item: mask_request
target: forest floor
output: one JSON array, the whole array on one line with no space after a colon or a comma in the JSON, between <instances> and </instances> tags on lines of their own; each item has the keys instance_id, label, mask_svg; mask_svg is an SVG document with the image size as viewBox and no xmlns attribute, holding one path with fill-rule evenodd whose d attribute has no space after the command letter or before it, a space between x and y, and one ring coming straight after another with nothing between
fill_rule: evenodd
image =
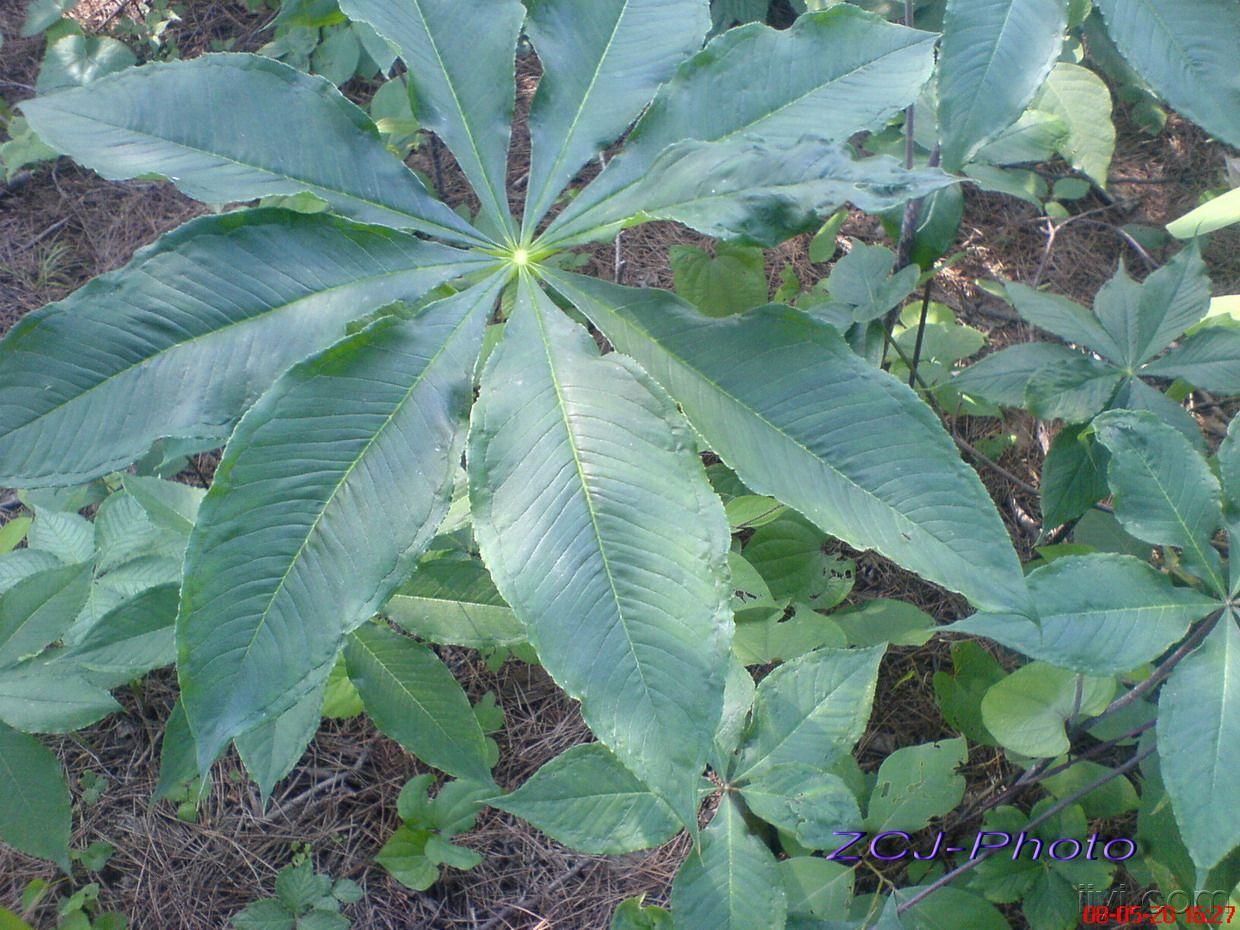
<instances>
[{"instance_id":1,"label":"forest floor","mask_svg":"<svg viewBox=\"0 0 1240 930\"><path fill-rule=\"evenodd\" d=\"M87 806L75 784L75 849L96 841L112 843L117 851L98 878L102 906L127 914L134 930L220 930L245 903L271 894L275 873L290 861L294 844L310 844L317 869L361 883L366 897L345 911L363 930L604 930L617 903L638 893L660 902L688 848L683 837L663 848L620 858L577 855L507 814L488 810L463 842L486 858L471 872L450 871L428 893L411 893L376 865L373 858L397 825L395 795L420 766L364 720L326 721L301 764L278 788L265 812L234 755L216 767L212 792L194 823L179 820L173 804L150 802L158 775L160 733L175 698L175 676L163 672L120 698L126 710L79 734L50 741L72 773L92 772L107 779L102 797ZM1036 207L970 189L959 248L964 257L936 280L933 296L988 336L992 348L1037 338L1008 308L976 286L979 279L1035 280L1086 305L1122 259L1140 276L1143 261L1114 229L1129 222L1158 227L1195 205L1199 192L1218 184L1224 173L1223 151L1175 116L1158 137L1144 134L1117 112L1120 139L1108 194L1072 205L1091 220L1062 224L1053 237ZM25 313L68 294L90 278L124 264L137 248L206 210L160 182L108 182L64 160L25 172L0 191L0 335ZM474 700L494 691L505 714L497 782L515 787L553 756L590 737L575 708L541 670L510 660L495 673L467 649L442 651ZM937 638L919 648L893 648L885 661L873 717L857 756L868 771L895 748L952 735L939 716L930 679L948 660L948 644ZM1050 435L1023 416L1004 421L960 419L948 426L971 440L1004 430L1018 437L997 468L975 461L1025 556L1029 555L1038 524L1036 486ZM621 265L626 283L669 287L668 247L705 241L679 226L655 224L624 233L618 253L610 245L593 253L593 273L610 279ZM262 45L268 14L254 15L238 0L188 0L174 35L185 58L232 38L237 51ZM914 602L943 622L959 617L963 603L868 554L849 553L859 562L854 601L887 596ZM11 105L32 94L42 42L17 38L25 4L11 0L0 7L0 93ZM0 847L0 906L16 907L28 880L55 877L51 867ZM1207 255L1218 294L1240 292L1240 237L1219 235ZM1008 773L999 753L980 747L965 770L972 800L992 795ZM789 261L807 285L825 277L831 266L811 263L804 236L771 251L771 284ZM856 214L845 226L842 236L883 241L878 223ZM444 199L454 205L468 196L450 164L440 163ZM523 173L528 142L518 133L512 150L514 179ZM87 0L93 22L108 18L118 0ZM537 78L522 68L521 99L527 104ZM0 523L13 512L14 495L0 490ZM364 101L374 87L348 85L346 92ZM1067 165L1039 166L1049 176L1068 174ZM46 909L32 918L39 927L55 922ZM432 174L425 149L414 162ZM873 887L878 878L862 874L858 887ZM209 476L212 459L197 463Z\"/></svg>"}]
</instances>

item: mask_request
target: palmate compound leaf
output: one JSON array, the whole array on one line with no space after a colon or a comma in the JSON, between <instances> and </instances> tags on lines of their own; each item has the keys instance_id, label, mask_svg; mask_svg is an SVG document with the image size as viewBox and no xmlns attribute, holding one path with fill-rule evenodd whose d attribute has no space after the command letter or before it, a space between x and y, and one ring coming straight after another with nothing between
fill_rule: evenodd
<instances>
[{"instance_id":1,"label":"palmate compound leaf","mask_svg":"<svg viewBox=\"0 0 1240 930\"><path fill-rule=\"evenodd\" d=\"M1219 602L1188 587L1174 587L1167 577L1138 558L1100 553L1076 557L1062 557L1031 573L1028 584L1038 607L1037 623L1018 617L979 613L949 626L950 630L984 636L1035 659L1084 673L1098 675L1126 672L1156 658L1186 635L1190 624L1219 608Z\"/></svg>"},{"instance_id":2,"label":"palmate compound leaf","mask_svg":"<svg viewBox=\"0 0 1240 930\"><path fill-rule=\"evenodd\" d=\"M913 100L933 69L934 35L889 24L846 3L800 17L789 30L780 31L755 23L727 31L714 39L702 52L685 62L670 81L663 86L629 138L623 152L611 161L607 169L550 224L543 238L547 245L556 245L569 229L579 242L604 234L611 199L628 196L629 188L642 181L667 147L688 140L713 143L749 134L774 147L795 144L809 132L827 141L842 142L860 130L876 128ZM639 212L642 204L634 203L630 214Z\"/></svg>"},{"instance_id":3,"label":"palmate compound leaf","mask_svg":"<svg viewBox=\"0 0 1240 930\"><path fill-rule=\"evenodd\" d=\"M627 288L566 273L546 271L547 279L597 325L617 349L633 357L680 403L693 426L754 492L772 496L797 509L826 532L860 549L870 548L987 608L1033 615L1018 561L1001 522L978 476L963 463L933 413L905 385L856 356L835 329L787 307L769 306L727 319L707 319L670 293Z\"/></svg>"},{"instance_id":4,"label":"palmate compound leaf","mask_svg":"<svg viewBox=\"0 0 1240 930\"><path fill-rule=\"evenodd\" d=\"M500 276L428 306L412 319L386 318L289 370L237 426L190 538L177 634L182 698L197 744L199 764L205 770L230 740L286 710L326 679L348 632L381 607L427 544L446 511L463 441L475 365L487 319L505 279Z\"/></svg>"},{"instance_id":5,"label":"palmate compound leaf","mask_svg":"<svg viewBox=\"0 0 1240 930\"><path fill-rule=\"evenodd\" d=\"M406 65L415 115L423 127L437 134L451 150L482 203L478 221L485 233L499 240L516 237L516 226L509 212L506 191L506 167L515 98L514 53L526 10L519 0L342 0L339 7L352 20L367 23L395 46Z\"/></svg>"},{"instance_id":6,"label":"palmate compound leaf","mask_svg":"<svg viewBox=\"0 0 1240 930\"><path fill-rule=\"evenodd\" d=\"M703 834L700 847L691 853L677 874L672 885L671 903L677 930L783 930L787 913L787 897L781 882L777 861L767 845L747 828L740 799L725 793L714 818Z\"/></svg>"},{"instance_id":7,"label":"palmate compound leaf","mask_svg":"<svg viewBox=\"0 0 1240 930\"><path fill-rule=\"evenodd\" d=\"M1240 46L1240 9L1226 0L1096 0L1110 36L1131 65L1174 108L1231 146L1240 145L1240 78L1235 67L1235 52Z\"/></svg>"},{"instance_id":8,"label":"palmate compound leaf","mask_svg":"<svg viewBox=\"0 0 1240 930\"><path fill-rule=\"evenodd\" d=\"M1116 516L1129 533L1149 543L1180 548L1187 565L1220 595L1227 589L1220 557L1210 541L1222 523L1220 484L1204 460L1182 435L1149 413L1120 410L1106 413L1095 421L1096 435L1111 454L1107 477L1115 500Z\"/></svg>"},{"instance_id":9,"label":"palmate compound leaf","mask_svg":"<svg viewBox=\"0 0 1240 930\"><path fill-rule=\"evenodd\" d=\"M516 791L490 801L490 805L521 817L558 841L580 852L604 855L623 854L662 845L680 830L680 824L671 808L657 797L641 782L603 745L595 743L574 747L549 761Z\"/></svg>"},{"instance_id":10,"label":"palmate compound leaf","mask_svg":"<svg viewBox=\"0 0 1240 930\"><path fill-rule=\"evenodd\" d=\"M68 298L27 315L0 344L0 485L16 487L76 484L131 464L160 437L177 436L224 440L238 418L286 367L342 338L349 321L396 300L413 300L443 282L485 268L486 257L441 246L390 230L358 225L335 217L262 209L195 219L138 253L128 266L93 280Z\"/></svg>"},{"instance_id":11,"label":"palmate compound leaf","mask_svg":"<svg viewBox=\"0 0 1240 930\"><path fill-rule=\"evenodd\" d=\"M992 140L1021 116L1050 71L1062 45L1067 13L1065 0L950 0L946 9L940 67L940 95L939 116L943 163L953 169L959 168L983 145Z\"/></svg>"},{"instance_id":12,"label":"palmate compound leaf","mask_svg":"<svg viewBox=\"0 0 1240 930\"><path fill-rule=\"evenodd\" d=\"M54 755L33 737L18 732L0 723L0 811L0 840L27 854L55 861L67 874L70 870L69 847L71 824L70 794L59 763Z\"/></svg>"},{"instance_id":13,"label":"palmate compound leaf","mask_svg":"<svg viewBox=\"0 0 1240 930\"><path fill-rule=\"evenodd\" d=\"M547 670L572 697L581 700L584 718L598 738L687 824L695 823L697 785L721 711L731 626L726 567L729 534L723 507L707 483L691 432L667 397L629 358L615 353L602 358L587 331L570 322L529 277L523 277L503 340L485 367L480 397L474 408L468 451L471 499L477 540L498 589L528 628L530 639Z\"/></svg>"},{"instance_id":14,"label":"palmate compound leaf","mask_svg":"<svg viewBox=\"0 0 1240 930\"><path fill-rule=\"evenodd\" d=\"M1157 735L1161 772L1183 840L1199 870L1212 868L1240 842L1240 819L1219 812L1234 811L1240 803L1240 633L1236 611L1227 611L1199 649L1174 669L1160 696Z\"/></svg>"},{"instance_id":15,"label":"palmate compound leaf","mask_svg":"<svg viewBox=\"0 0 1240 930\"><path fill-rule=\"evenodd\" d=\"M24 102L22 112L43 141L108 179L121 180L154 174L168 178L190 197L209 203L222 204L270 196L310 192L327 201L334 211L361 221L412 229L471 244L484 244L485 238L445 205L431 197L417 176L388 151L372 121L325 79L305 74L272 59L248 54L209 54L191 60L151 64L118 72L88 85Z\"/></svg>"},{"instance_id":16,"label":"palmate compound leaf","mask_svg":"<svg viewBox=\"0 0 1240 930\"><path fill-rule=\"evenodd\" d=\"M808 137L791 142L769 142L759 136L741 135L718 141L689 140L673 144L654 161L643 178L578 221L560 226L555 233L559 247L610 237L622 228L654 220L676 221L712 237L774 247L792 236L817 229L822 218L847 202L868 212L880 212L956 183L956 179L936 169L908 171L892 158L881 156L855 160L850 146Z\"/></svg>"},{"instance_id":17,"label":"palmate compound leaf","mask_svg":"<svg viewBox=\"0 0 1240 930\"><path fill-rule=\"evenodd\" d=\"M530 4L526 30L537 51L544 71L530 113L531 161L523 228L530 235L558 195L585 163L621 135L683 60L699 49L710 25L709 6L701 0L595 0L584 4L574 0L537 0Z\"/></svg>"}]
</instances>

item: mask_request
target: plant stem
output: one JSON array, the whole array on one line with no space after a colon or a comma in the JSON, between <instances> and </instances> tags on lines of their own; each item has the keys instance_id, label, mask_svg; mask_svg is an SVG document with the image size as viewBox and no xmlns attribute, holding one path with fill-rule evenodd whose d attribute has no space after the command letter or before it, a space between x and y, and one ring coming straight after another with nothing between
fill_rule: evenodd
<instances>
[{"instance_id":1,"label":"plant stem","mask_svg":"<svg viewBox=\"0 0 1240 930\"><path fill-rule=\"evenodd\" d=\"M925 285L916 335L911 367L909 377L909 386L913 389L918 378L918 370L923 344L925 329L927 324L928 310L931 300L931 292L932 282L927 281Z\"/></svg>"},{"instance_id":2,"label":"plant stem","mask_svg":"<svg viewBox=\"0 0 1240 930\"><path fill-rule=\"evenodd\" d=\"M1027 833L1034 830L1065 809L1071 806L1112 780L1130 771L1155 752L1155 747L1151 747L1133 756L1124 764L1106 773L1087 786L1053 805L1042 814L1030 821L1024 829ZM1003 847L991 847L984 850L981 854L952 870L904 902L897 906L897 913L902 914L961 876L971 871Z\"/></svg>"}]
</instances>

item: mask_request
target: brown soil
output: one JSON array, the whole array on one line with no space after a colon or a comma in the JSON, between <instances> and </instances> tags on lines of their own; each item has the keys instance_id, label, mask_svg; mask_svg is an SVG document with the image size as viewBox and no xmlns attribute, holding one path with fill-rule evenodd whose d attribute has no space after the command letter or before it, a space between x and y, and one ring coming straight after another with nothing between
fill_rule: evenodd
<instances>
[{"instance_id":1,"label":"brown soil","mask_svg":"<svg viewBox=\"0 0 1240 930\"><path fill-rule=\"evenodd\" d=\"M326 722L299 768L279 787L266 812L232 756L216 767L212 791L196 823L181 822L170 804L149 801L157 778L160 734L176 693L172 674L153 675L141 692L122 696L125 711L80 734L50 741L75 777L89 771L105 776L109 786L98 803L86 807L75 784L75 849L95 841L113 842L118 851L99 877L102 906L125 913L136 930L219 930L247 902L271 894L275 873L291 859L293 843L310 843L318 869L362 883L366 897L345 911L363 930L604 930L616 903L638 893L660 902L687 848L683 840L644 854L611 858L576 855L509 815L487 811L464 841L486 859L468 874L447 869L443 880L424 895L405 890L372 860L396 825L395 796L419 764L363 721ZM1143 261L1112 229L1127 222L1158 226L1192 206L1196 195L1222 178L1222 150L1178 118L1160 138L1147 137L1121 119L1121 135L1109 203L1095 196L1087 206L1102 225L1071 223L1048 245L1047 229L1034 208L1006 198L970 192L961 247L966 257L937 280L934 293L998 346L1036 338L1010 311L976 286L977 279L1037 280L1086 304L1122 258L1139 274ZM0 334L28 311L67 294L94 275L124 264L136 248L205 210L163 183L110 183L63 160L25 172L0 193ZM491 674L473 652L446 649L443 653L475 699L495 691L506 714L497 780L512 788L563 749L590 738L574 706L541 671L512 661ZM859 747L859 760L870 771L894 748L948 735L929 685L935 670L949 664L946 644L938 639L919 649L893 649L885 663L870 729ZM592 272L611 278L620 268L627 284L671 286L666 250L677 242L705 243L700 236L670 224L654 224L624 233L620 250L605 246L592 253ZM240 37L236 49L257 48L269 15L251 14L240 0L188 0L175 35L185 58L209 49L213 40ZM962 614L961 600L925 584L871 554L853 554L858 560L857 600L881 595L911 600L945 622ZM42 42L17 38L25 3L9 2L0 12L0 93L11 104L31 94ZM1038 522L1036 497L985 465L980 471L1025 555L1029 555ZM1026 417L1013 416L1006 425L1021 438L1000 464L1034 486L1050 436ZM34 877L54 878L47 865L0 848L0 904L17 909L23 887ZM437 180L450 204L468 203L471 197L444 149L427 146L414 158L415 165ZM1209 253L1218 294L1240 291L1239 237L1217 236ZM998 753L975 750L967 771L971 800L990 795L1008 773ZM772 282L789 261L807 285L826 275L830 267L809 262L806 236L771 252ZM77 15L94 27L117 22L122 0L86 0ZM843 234L875 241L883 237L875 221L857 215L846 224ZM529 140L519 131L513 145L513 187L520 190ZM520 63L522 111L538 79L535 61ZM950 426L974 441L995 425L961 419ZM17 512L15 496L0 489L0 525ZM39 927L52 927L55 914L46 906L29 918ZM859 886L873 887L874 877L859 875ZM349 87L361 99L372 88Z\"/></svg>"}]
</instances>

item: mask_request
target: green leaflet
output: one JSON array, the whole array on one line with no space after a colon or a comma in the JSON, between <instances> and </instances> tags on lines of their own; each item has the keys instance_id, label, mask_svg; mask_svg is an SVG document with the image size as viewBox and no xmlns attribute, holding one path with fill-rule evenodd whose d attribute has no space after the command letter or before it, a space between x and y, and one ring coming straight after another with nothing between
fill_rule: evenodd
<instances>
[{"instance_id":1,"label":"green leaflet","mask_svg":"<svg viewBox=\"0 0 1240 930\"><path fill-rule=\"evenodd\" d=\"M1078 354L1066 346L1050 342L1032 342L1012 346L993 352L964 370L951 383L958 391L1007 407L1023 407L1029 380L1043 368L1053 363L1075 358Z\"/></svg>"},{"instance_id":2,"label":"green leaflet","mask_svg":"<svg viewBox=\"0 0 1240 930\"><path fill-rule=\"evenodd\" d=\"M1094 422L1098 437L1111 454L1107 477L1115 499L1116 515L1127 531L1146 542L1180 548L1186 561L1220 596L1227 588L1219 555L1210 542L1222 523L1220 484L1205 462L1182 435L1147 413L1121 410L1109 412Z\"/></svg>"},{"instance_id":3,"label":"green leaflet","mask_svg":"<svg viewBox=\"0 0 1240 930\"><path fill-rule=\"evenodd\" d=\"M67 649L54 657L53 665L78 672L93 684L103 688L115 688L141 677L151 670L173 664L175 657L174 627L179 603L179 584L163 584L146 590L109 611L79 639Z\"/></svg>"},{"instance_id":4,"label":"green leaflet","mask_svg":"<svg viewBox=\"0 0 1240 930\"><path fill-rule=\"evenodd\" d=\"M485 241L472 227L440 202L432 199L418 178L387 151L370 119L323 78L309 76L268 58L241 54L209 54L192 60L151 64L118 72L88 85L24 102L22 112L43 141L108 178L119 180L154 174L165 176L189 196L206 202L222 204L268 196L309 192L326 200L337 211L361 221L422 231L475 245Z\"/></svg>"},{"instance_id":5,"label":"green leaflet","mask_svg":"<svg viewBox=\"0 0 1240 930\"><path fill-rule=\"evenodd\" d=\"M1075 64L1060 61L1056 64L1034 101L1033 106L1060 119L1066 127L1067 135L1059 147L1060 153L1074 167L1088 175L1101 186L1105 187L1115 145L1115 130L1112 121L1112 104L1110 92L1105 83L1094 72Z\"/></svg>"},{"instance_id":6,"label":"green leaflet","mask_svg":"<svg viewBox=\"0 0 1240 930\"><path fill-rule=\"evenodd\" d=\"M248 773L259 787L261 801L265 806L276 783L285 777L299 762L320 724L324 700L325 683L308 692L289 709L236 738L236 748Z\"/></svg>"},{"instance_id":7,"label":"green leaflet","mask_svg":"<svg viewBox=\"0 0 1240 930\"><path fill-rule=\"evenodd\" d=\"M580 852L603 855L623 854L662 845L679 831L680 824L671 808L659 799L601 744L588 744L571 748L544 765L516 791L489 802L493 806L523 818L556 840Z\"/></svg>"},{"instance_id":8,"label":"green leaflet","mask_svg":"<svg viewBox=\"0 0 1240 930\"><path fill-rule=\"evenodd\" d=\"M385 606L384 613L408 631L431 642L484 649L517 645L526 642L525 628L499 594L484 565L478 560L436 559L423 563Z\"/></svg>"},{"instance_id":9,"label":"green leaflet","mask_svg":"<svg viewBox=\"0 0 1240 930\"><path fill-rule=\"evenodd\" d=\"M1127 60L1173 107L1230 145L1240 145L1240 83L1235 66L1235 51L1240 45L1240 11L1232 4L1215 0L1096 0L1110 35Z\"/></svg>"},{"instance_id":10,"label":"green leaflet","mask_svg":"<svg viewBox=\"0 0 1240 930\"><path fill-rule=\"evenodd\" d=\"M708 6L699 0L598 0L584 5L573 0L541 0L531 3L526 30L542 62L543 74L530 114L531 160L523 229L529 237L561 191L588 160L620 136L682 60L699 49L709 27Z\"/></svg>"},{"instance_id":11,"label":"green leaflet","mask_svg":"<svg viewBox=\"0 0 1240 930\"><path fill-rule=\"evenodd\" d=\"M1233 418L1227 436L1221 444L1218 455L1219 469L1222 480L1222 487L1225 497L1225 521L1229 530L1231 551L1236 552L1235 548L1240 542L1240 419ZM1230 595L1234 598L1240 595L1240 559L1233 554L1230 559Z\"/></svg>"},{"instance_id":12,"label":"green leaflet","mask_svg":"<svg viewBox=\"0 0 1240 930\"><path fill-rule=\"evenodd\" d=\"M366 624L351 635L345 653L350 678L356 686L367 711L378 727L423 761L450 774L486 783L491 780L486 757L485 737L466 695L444 663L427 647L382 626Z\"/></svg>"},{"instance_id":13,"label":"green leaflet","mask_svg":"<svg viewBox=\"0 0 1240 930\"><path fill-rule=\"evenodd\" d=\"M1229 396L1240 395L1240 330L1227 327L1207 327L1187 337L1165 355L1142 368L1142 374L1171 379L1180 378L1199 388Z\"/></svg>"},{"instance_id":14,"label":"green leaflet","mask_svg":"<svg viewBox=\"0 0 1240 930\"><path fill-rule=\"evenodd\" d=\"M1179 239L1189 239L1205 235L1240 222L1240 188L1235 188L1206 202L1168 225L1166 230Z\"/></svg>"},{"instance_id":15,"label":"green leaflet","mask_svg":"<svg viewBox=\"0 0 1240 930\"><path fill-rule=\"evenodd\" d=\"M860 549L870 548L984 606L1025 613L1032 610L1011 543L977 475L963 463L933 414L909 388L855 356L834 328L788 308L771 306L722 320L705 319L668 293L631 289L549 270L545 276L595 323L618 349L635 358L682 406L694 427L754 492L772 496L797 509L826 532ZM896 432L902 441L896 446L889 440Z\"/></svg>"},{"instance_id":16,"label":"green leaflet","mask_svg":"<svg viewBox=\"0 0 1240 930\"><path fill-rule=\"evenodd\" d=\"M782 665L763 679L756 691L748 743L743 746L734 781L752 777L769 768L784 763L801 763L822 768L850 749L861 736L868 721L875 688L878 667L886 649L885 645L864 649L843 649L821 648Z\"/></svg>"},{"instance_id":17,"label":"green leaflet","mask_svg":"<svg viewBox=\"0 0 1240 930\"><path fill-rule=\"evenodd\" d=\"M776 860L767 846L747 829L740 800L725 793L714 819L704 832L700 848L691 853L673 880L671 900L677 930L783 930L787 911L787 898L782 886Z\"/></svg>"},{"instance_id":18,"label":"green leaflet","mask_svg":"<svg viewBox=\"0 0 1240 930\"><path fill-rule=\"evenodd\" d=\"M983 145L992 140L1021 116L1046 78L1062 46L1066 19L1065 0L952 0L947 5L943 29L944 35L939 66L939 117L943 163L950 169L960 168Z\"/></svg>"},{"instance_id":19,"label":"green leaflet","mask_svg":"<svg viewBox=\"0 0 1240 930\"><path fill-rule=\"evenodd\" d=\"M1214 866L1240 842L1240 824L1235 817L1219 816L1220 811L1234 810L1240 802L1240 683L1240 630L1235 610L1227 612L1199 649L1176 667L1164 687L1159 703L1157 738L1161 771L1183 839L1200 871Z\"/></svg>"},{"instance_id":20,"label":"green leaflet","mask_svg":"<svg viewBox=\"0 0 1240 930\"><path fill-rule=\"evenodd\" d=\"M498 589L526 626L542 663L562 687L581 702L583 715L597 736L688 824L695 820L697 783L720 715L730 632L725 566L729 534L722 506L706 481L692 435L665 394L631 361L617 353L602 358L587 332L569 321L526 276L503 338L483 373L481 395L474 409L468 457L475 534Z\"/></svg>"},{"instance_id":21,"label":"green leaflet","mask_svg":"<svg viewBox=\"0 0 1240 930\"><path fill-rule=\"evenodd\" d=\"M509 211L506 193L506 167L515 96L514 53L526 10L519 0L342 0L340 8L350 19L367 23L397 48L407 67L412 99L418 121L445 141L481 200L482 208L478 220L485 233L498 241L516 238L516 226Z\"/></svg>"},{"instance_id":22,"label":"green leaflet","mask_svg":"<svg viewBox=\"0 0 1240 930\"><path fill-rule=\"evenodd\" d=\"M71 826L70 795L58 759L34 738L18 732L0 723L0 794L5 800L0 806L0 840L27 854L55 861L67 874L70 870L69 845Z\"/></svg>"},{"instance_id":23,"label":"green leaflet","mask_svg":"<svg viewBox=\"0 0 1240 930\"><path fill-rule=\"evenodd\" d=\"M797 234L817 229L823 216L848 203L869 212L882 211L956 183L956 179L936 169L908 171L892 158L881 156L855 160L848 145L812 139L770 142L761 136L741 135L718 141L689 140L670 145L632 185L574 221L557 221L547 238L560 248L613 237L622 228L654 220L674 220L713 237L773 247Z\"/></svg>"},{"instance_id":24,"label":"green leaflet","mask_svg":"<svg viewBox=\"0 0 1240 930\"><path fill-rule=\"evenodd\" d=\"M1107 495L1106 466L1107 454L1091 436L1086 436L1087 426L1067 426L1056 435L1045 458L1041 479L1043 524L1047 527L1060 526L1078 518Z\"/></svg>"},{"instance_id":25,"label":"green leaflet","mask_svg":"<svg viewBox=\"0 0 1240 930\"><path fill-rule=\"evenodd\" d=\"M1219 608L1219 602L1190 588L1173 586L1166 577L1141 560L1129 556L1101 554L1059 558L1029 575L1029 586L1039 610L1037 623L1010 616L978 614L949 626L952 630L985 636L1034 658L1057 666L1095 675L1126 672L1156 658L1186 635L1190 624Z\"/></svg>"},{"instance_id":26,"label":"green leaflet","mask_svg":"<svg viewBox=\"0 0 1240 930\"><path fill-rule=\"evenodd\" d=\"M72 485L127 466L144 454L155 440L169 435L223 440L239 417L287 366L343 337L346 322L398 299L412 300L443 282L485 267L485 257L433 244L390 230L359 226L334 217L263 209L193 220L138 253L127 267L96 279L66 299L27 315L0 344L0 485L17 486Z\"/></svg>"},{"instance_id":27,"label":"green leaflet","mask_svg":"<svg viewBox=\"0 0 1240 930\"><path fill-rule=\"evenodd\" d=\"M206 769L231 738L288 709L327 677L347 632L377 611L431 539L448 506L484 327L505 279L499 277L429 306L413 319L386 318L288 371L243 419L232 438L190 539L177 635L182 698L197 744L200 768Z\"/></svg>"},{"instance_id":28,"label":"green leaflet","mask_svg":"<svg viewBox=\"0 0 1240 930\"><path fill-rule=\"evenodd\" d=\"M54 642L69 628L85 604L89 591L91 568L85 564L46 569L20 581L0 599L0 668L13 665L42 651L45 647Z\"/></svg>"},{"instance_id":29,"label":"green leaflet","mask_svg":"<svg viewBox=\"0 0 1240 930\"><path fill-rule=\"evenodd\" d=\"M107 691L90 683L85 677L50 665L34 664L0 672L0 722L26 733L66 733L83 728L122 708Z\"/></svg>"},{"instance_id":30,"label":"green leaflet","mask_svg":"<svg viewBox=\"0 0 1240 930\"><path fill-rule=\"evenodd\" d=\"M1080 715L1094 716L1102 712L1113 697L1116 687L1114 678L1078 675L1066 670L1036 662L1020 668L991 687L981 703L982 719L987 729L1003 747L1022 755L1041 758L1056 757L1068 751L1069 745L1064 725L1075 714L1077 682L1081 682Z\"/></svg>"},{"instance_id":31,"label":"green leaflet","mask_svg":"<svg viewBox=\"0 0 1240 930\"><path fill-rule=\"evenodd\" d=\"M137 65L137 60L133 53L122 41L106 36L67 35L49 45L35 86L40 95L77 86L84 86L101 77Z\"/></svg>"},{"instance_id":32,"label":"green leaflet","mask_svg":"<svg viewBox=\"0 0 1240 930\"><path fill-rule=\"evenodd\" d=\"M687 61L660 91L630 136L623 153L550 224L543 239L555 245L563 228L592 229L594 212L609 209L608 202L642 180L665 149L686 139L713 142L752 134L773 146L799 142L808 130L826 141L842 142L859 130L878 127L915 97L933 69L933 35L888 24L845 3L826 11L801 16L789 30L779 31L753 23L718 35L702 52ZM754 80L754 62L763 62L769 79Z\"/></svg>"}]
</instances>

